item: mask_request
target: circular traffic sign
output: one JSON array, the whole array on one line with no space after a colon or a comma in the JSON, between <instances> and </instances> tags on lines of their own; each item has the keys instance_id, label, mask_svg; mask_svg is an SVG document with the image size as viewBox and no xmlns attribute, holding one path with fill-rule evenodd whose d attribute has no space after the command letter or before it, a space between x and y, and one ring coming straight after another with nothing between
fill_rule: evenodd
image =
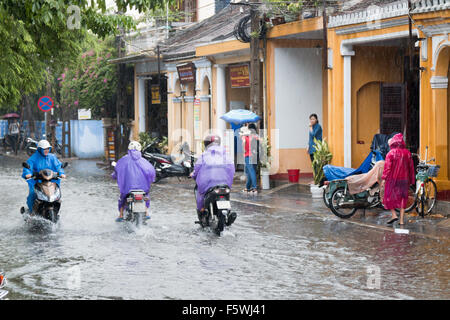
<instances>
[{"instance_id":1,"label":"circular traffic sign","mask_svg":"<svg viewBox=\"0 0 450 320\"><path fill-rule=\"evenodd\" d=\"M50 111L53 107L54 103L52 99L51 98L47 96L42 96L44 97L39 98L38 102L38 106L41 111L46 112Z\"/></svg>"}]
</instances>

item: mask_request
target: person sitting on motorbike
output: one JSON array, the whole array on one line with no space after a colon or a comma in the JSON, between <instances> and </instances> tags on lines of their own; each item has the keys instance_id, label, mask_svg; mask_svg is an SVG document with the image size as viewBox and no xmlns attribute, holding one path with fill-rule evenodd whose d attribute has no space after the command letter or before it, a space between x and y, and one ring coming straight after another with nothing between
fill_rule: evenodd
<instances>
[{"instance_id":1,"label":"person sitting on motorbike","mask_svg":"<svg viewBox=\"0 0 450 320\"><path fill-rule=\"evenodd\" d=\"M112 174L112 178L117 180L120 192L120 197L118 203L118 207L120 214L116 221L119 222L123 221L123 211L127 203L126 201L126 197L131 190L137 190L137 189L146 191L146 197L150 197L148 195L151 185L155 180L156 172L152 164L143 158L142 159L141 151L142 147L140 143L136 141L130 141L128 148L128 154L121 158L116 164L114 173ZM150 200L146 200L146 215L145 220L150 219L149 210Z\"/></svg>"},{"instance_id":2,"label":"person sitting on motorbike","mask_svg":"<svg viewBox=\"0 0 450 320\"><path fill-rule=\"evenodd\" d=\"M235 171L235 168L233 160L227 156L225 148L221 144L221 138L217 135L209 135L204 140L205 152L199 157L194 166L194 170L191 174L191 178L195 179L197 185L196 194L197 210L199 217L205 211L204 202L206 192L212 187L225 184L231 188Z\"/></svg>"},{"instance_id":3,"label":"person sitting on motorbike","mask_svg":"<svg viewBox=\"0 0 450 320\"><path fill-rule=\"evenodd\" d=\"M31 168L23 168L22 178L27 179L29 187L29 194L27 198L27 205L30 213L32 212L32 208L35 200L36 199L36 195L34 191L34 187L36 182L34 179L30 179L34 173L37 173L45 169L49 169L53 171L58 173L61 178L65 178L66 177L60 161L54 154L50 153L52 149L50 143L46 140L40 140L37 146L37 150L27 161L30 167ZM60 179L55 182L60 186Z\"/></svg>"}]
</instances>

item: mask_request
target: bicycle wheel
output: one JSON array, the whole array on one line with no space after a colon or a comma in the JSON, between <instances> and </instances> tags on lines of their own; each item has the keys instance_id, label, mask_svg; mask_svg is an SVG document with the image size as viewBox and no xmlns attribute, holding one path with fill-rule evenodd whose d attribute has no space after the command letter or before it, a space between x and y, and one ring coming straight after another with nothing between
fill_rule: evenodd
<instances>
[{"instance_id":1,"label":"bicycle wheel","mask_svg":"<svg viewBox=\"0 0 450 320\"><path fill-rule=\"evenodd\" d=\"M429 214L430 214L434 207L436 202L437 194L437 187L435 183L432 179L429 179L425 182L424 187L425 199L427 211L424 213Z\"/></svg>"},{"instance_id":2,"label":"bicycle wheel","mask_svg":"<svg viewBox=\"0 0 450 320\"><path fill-rule=\"evenodd\" d=\"M416 210L423 219L424 215L424 214L427 209L426 210L425 192L423 189L420 193L419 191L417 206Z\"/></svg>"}]
</instances>

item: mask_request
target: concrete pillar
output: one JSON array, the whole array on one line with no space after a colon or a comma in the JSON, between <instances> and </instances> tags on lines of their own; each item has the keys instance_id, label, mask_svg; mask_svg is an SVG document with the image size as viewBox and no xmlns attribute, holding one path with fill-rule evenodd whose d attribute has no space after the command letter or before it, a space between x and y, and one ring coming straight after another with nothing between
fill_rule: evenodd
<instances>
[{"instance_id":1,"label":"concrete pillar","mask_svg":"<svg viewBox=\"0 0 450 320\"><path fill-rule=\"evenodd\" d=\"M351 59L355 52L351 51L352 47L348 47L342 54L344 58L344 87L343 85L344 106L344 167L352 167L352 103L351 99L352 93L351 80Z\"/></svg>"},{"instance_id":2,"label":"concrete pillar","mask_svg":"<svg viewBox=\"0 0 450 320\"><path fill-rule=\"evenodd\" d=\"M146 121L145 94L145 79L139 79L138 82L138 98L139 104L138 102L139 108L139 117L138 132L145 132L146 130Z\"/></svg>"},{"instance_id":3,"label":"concrete pillar","mask_svg":"<svg viewBox=\"0 0 450 320\"><path fill-rule=\"evenodd\" d=\"M226 112L226 74L225 65L214 65L217 70L216 91L217 98L216 115L216 119L217 129L224 133L226 129L226 124L224 120L220 119Z\"/></svg>"}]
</instances>

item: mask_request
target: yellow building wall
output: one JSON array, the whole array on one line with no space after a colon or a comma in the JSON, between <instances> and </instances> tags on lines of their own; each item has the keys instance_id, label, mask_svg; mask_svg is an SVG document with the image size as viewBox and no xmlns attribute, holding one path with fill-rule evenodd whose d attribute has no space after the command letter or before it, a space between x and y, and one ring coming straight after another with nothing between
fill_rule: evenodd
<instances>
[{"instance_id":1,"label":"yellow building wall","mask_svg":"<svg viewBox=\"0 0 450 320\"><path fill-rule=\"evenodd\" d=\"M343 40L364 37L379 36L388 33L395 33L409 30L407 25L403 25L382 29L378 29L350 34L344 35L338 35L334 32L338 29L328 29L328 45L332 50L332 57L333 65L332 69L328 70L328 120L328 133L330 149L333 154L332 165L344 166L344 58L341 54L341 44ZM351 91L352 109L353 110L357 96L357 92L364 84L375 81L394 82L399 82L403 80L401 77L396 77L402 73L397 71L393 72L392 69L397 70L400 68L394 64L396 52L394 48L384 47L372 47L354 46L355 56L352 57L351 69L352 71ZM352 148L356 144L353 125L354 122L352 117ZM352 160L352 166L357 164ZM370 95L376 96L375 92Z\"/></svg>"},{"instance_id":2,"label":"yellow building wall","mask_svg":"<svg viewBox=\"0 0 450 320\"><path fill-rule=\"evenodd\" d=\"M357 168L364 160L370 151L370 146L374 135L380 131L380 83L396 83L403 82L403 76L402 59L395 59L399 56L398 48L392 47L376 47L354 47L355 55L352 59L352 167ZM365 144L357 143L359 141Z\"/></svg>"},{"instance_id":3,"label":"yellow building wall","mask_svg":"<svg viewBox=\"0 0 450 320\"><path fill-rule=\"evenodd\" d=\"M428 159L432 158L436 158L436 163L442 167L436 180L438 191L450 190L450 150L449 146L450 138L450 114L449 105L450 101L448 88L432 88L430 82L433 76L438 76L449 77L450 48L448 45L441 50L436 60L436 65L433 64L433 44L432 39L430 36L427 40L427 57L426 61L421 60L420 64L422 68L420 90L421 90L420 101L421 108L420 113L420 155L423 160L425 158L426 148L428 145ZM433 14L421 15L416 19L425 26L435 24L449 23L450 10ZM447 34L447 38L442 41L439 45L450 40ZM421 32L421 37L425 38L425 35ZM446 21L441 20L445 15ZM439 15L439 20L436 19Z\"/></svg>"}]
</instances>

